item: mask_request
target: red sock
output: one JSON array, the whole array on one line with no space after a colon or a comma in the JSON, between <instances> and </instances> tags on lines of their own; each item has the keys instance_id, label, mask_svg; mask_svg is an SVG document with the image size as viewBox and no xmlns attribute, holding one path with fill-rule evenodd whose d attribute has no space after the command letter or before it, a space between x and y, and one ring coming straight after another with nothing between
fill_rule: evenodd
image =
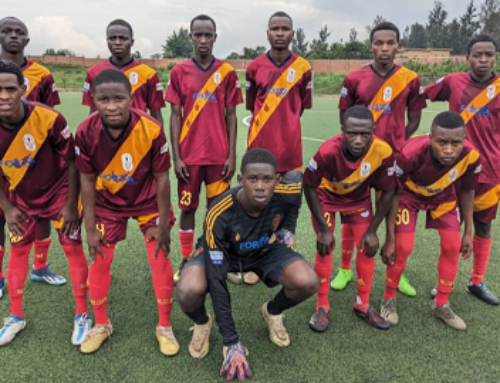
<instances>
[{"instance_id":1,"label":"red sock","mask_svg":"<svg viewBox=\"0 0 500 383\"><path fill-rule=\"evenodd\" d=\"M3 261L5 253L5 246L4 246L0 248L0 279L4 279L3 268Z\"/></svg>"},{"instance_id":2,"label":"red sock","mask_svg":"<svg viewBox=\"0 0 500 383\"><path fill-rule=\"evenodd\" d=\"M356 243L358 248L358 251L356 255L356 265L358 280L358 294L357 305L369 306L369 300L375 267L375 261L374 257L370 258L363 252L359 250L361 240L369 225L351 225Z\"/></svg>"},{"instance_id":3,"label":"red sock","mask_svg":"<svg viewBox=\"0 0 500 383\"><path fill-rule=\"evenodd\" d=\"M414 244L415 233L396 233L396 259L394 265L386 267L386 289L383 298L384 300L391 299L396 299L396 291L405 268L406 267L407 259L413 250Z\"/></svg>"},{"instance_id":4,"label":"red sock","mask_svg":"<svg viewBox=\"0 0 500 383\"><path fill-rule=\"evenodd\" d=\"M182 254L183 259L188 259L190 256L192 252L193 245L194 239L194 230L179 230L179 235L181 251L181 256Z\"/></svg>"},{"instance_id":5,"label":"red sock","mask_svg":"<svg viewBox=\"0 0 500 383\"><path fill-rule=\"evenodd\" d=\"M492 240L491 238L481 238L474 234L473 241L473 267L471 279L471 284L479 284L483 282L485 272L486 272L488 262L490 254L490 251Z\"/></svg>"},{"instance_id":6,"label":"red sock","mask_svg":"<svg viewBox=\"0 0 500 383\"><path fill-rule=\"evenodd\" d=\"M435 307L438 307L448 303L448 299L450 294L453 289L454 280L458 271L460 248L461 245L460 232L456 231L450 231L438 230L441 241L441 252L438 264L438 280L437 295L435 301Z\"/></svg>"},{"instance_id":7,"label":"red sock","mask_svg":"<svg viewBox=\"0 0 500 383\"><path fill-rule=\"evenodd\" d=\"M332 251L326 257L321 257L317 251L316 253L314 269L318 276L320 283L317 295L318 295L316 309L322 308L328 313L330 309L330 306L328 298L329 286L329 281L332 270L333 265L332 260Z\"/></svg>"},{"instance_id":8,"label":"red sock","mask_svg":"<svg viewBox=\"0 0 500 383\"><path fill-rule=\"evenodd\" d=\"M341 269L351 270L351 263L355 245L355 241L352 226L348 224L342 224L341 233Z\"/></svg>"},{"instance_id":9,"label":"red sock","mask_svg":"<svg viewBox=\"0 0 500 383\"><path fill-rule=\"evenodd\" d=\"M101 246L101 249L105 256L104 260L100 254L96 254L96 261L90 264L89 273L89 279L88 288L92 306L95 317L95 324L110 324L107 312L107 305L108 297L111 281L111 266L114 255L115 245L111 244L109 247Z\"/></svg>"},{"instance_id":10,"label":"red sock","mask_svg":"<svg viewBox=\"0 0 500 383\"><path fill-rule=\"evenodd\" d=\"M63 246L63 249L67 258L69 267L75 300L76 308L76 315L88 312L87 301L87 291L88 267L86 257L81 244L70 246Z\"/></svg>"},{"instance_id":11,"label":"red sock","mask_svg":"<svg viewBox=\"0 0 500 383\"><path fill-rule=\"evenodd\" d=\"M7 272L8 288L11 305L11 314L23 318L23 301L25 282L27 276L29 265L29 256L32 245L30 244L22 247L11 247L11 252L8 270Z\"/></svg>"},{"instance_id":12,"label":"red sock","mask_svg":"<svg viewBox=\"0 0 500 383\"><path fill-rule=\"evenodd\" d=\"M34 240L34 269L39 270L47 267L47 261L49 249L52 241L51 238L40 240Z\"/></svg>"},{"instance_id":13,"label":"red sock","mask_svg":"<svg viewBox=\"0 0 500 383\"><path fill-rule=\"evenodd\" d=\"M166 257L161 249L160 249L155 260L154 253L156 241L146 242L148 258L152 271L152 277L159 315L159 319L158 326L171 326L171 320L170 322L173 298L173 288L174 284L173 277L173 272L170 260L170 258Z\"/></svg>"}]
</instances>

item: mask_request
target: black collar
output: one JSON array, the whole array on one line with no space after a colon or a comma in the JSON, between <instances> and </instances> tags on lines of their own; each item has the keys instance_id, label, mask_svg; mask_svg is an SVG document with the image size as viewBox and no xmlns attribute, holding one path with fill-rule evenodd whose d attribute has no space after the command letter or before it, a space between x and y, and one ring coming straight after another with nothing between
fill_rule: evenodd
<instances>
[{"instance_id":1,"label":"black collar","mask_svg":"<svg viewBox=\"0 0 500 383\"><path fill-rule=\"evenodd\" d=\"M109 60L110 63L114 66L119 69L121 69L131 64L134 60L133 56L128 62L121 66L118 65L113 62L112 57L110 57Z\"/></svg>"},{"instance_id":2,"label":"black collar","mask_svg":"<svg viewBox=\"0 0 500 383\"><path fill-rule=\"evenodd\" d=\"M373 72L374 73L381 78L385 79L389 77L394 71L396 67L395 63L392 68L384 75L380 74L374 67L373 64L370 64L370 67Z\"/></svg>"},{"instance_id":3,"label":"black collar","mask_svg":"<svg viewBox=\"0 0 500 383\"><path fill-rule=\"evenodd\" d=\"M26 122L29 117L30 112L29 107L29 106L26 101L22 101L23 106L24 110L24 115L22 119L12 128L8 128L4 127L1 123L0 125L3 129L9 132L16 133Z\"/></svg>"},{"instance_id":4,"label":"black collar","mask_svg":"<svg viewBox=\"0 0 500 383\"><path fill-rule=\"evenodd\" d=\"M482 85L484 85L492 81L496 76L496 75L493 71L491 75L486 81L482 82L477 81L472 75L472 72L469 72L470 79L477 84Z\"/></svg>"},{"instance_id":5,"label":"black collar","mask_svg":"<svg viewBox=\"0 0 500 383\"><path fill-rule=\"evenodd\" d=\"M280 68L286 64L290 59L292 56L292 52L289 52L289 54L287 58L280 64L277 64L272 58L270 54L270 51L268 51L267 54L268 59L278 68Z\"/></svg>"},{"instance_id":6,"label":"black collar","mask_svg":"<svg viewBox=\"0 0 500 383\"><path fill-rule=\"evenodd\" d=\"M24 57L24 61L22 65L21 63L20 67L23 69L27 66L28 62L29 61L25 58L27 57Z\"/></svg>"},{"instance_id":7,"label":"black collar","mask_svg":"<svg viewBox=\"0 0 500 383\"><path fill-rule=\"evenodd\" d=\"M132 114L129 110L129 118L126 124L123 128L118 137L116 138L113 137L109 131L109 129L102 118L101 119L102 125L105 132L112 141L116 142L120 140L128 129L129 126L132 118Z\"/></svg>"},{"instance_id":8,"label":"black collar","mask_svg":"<svg viewBox=\"0 0 500 383\"><path fill-rule=\"evenodd\" d=\"M203 68L195 58L193 56L192 60L193 62L201 71L206 72L210 70L214 64L216 59L214 58L216 57L212 57L212 61L210 63L207 68Z\"/></svg>"}]
</instances>

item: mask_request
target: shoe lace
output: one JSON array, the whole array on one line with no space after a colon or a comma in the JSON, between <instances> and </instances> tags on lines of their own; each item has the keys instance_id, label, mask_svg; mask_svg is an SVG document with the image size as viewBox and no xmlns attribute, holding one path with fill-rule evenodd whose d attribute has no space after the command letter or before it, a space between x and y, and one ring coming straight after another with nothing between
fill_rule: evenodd
<instances>
[{"instance_id":1,"label":"shoe lace","mask_svg":"<svg viewBox=\"0 0 500 383\"><path fill-rule=\"evenodd\" d=\"M284 314L281 314L277 315L270 315L268 316L270 324L275 332L279 335L283 335L283 337L286 333L286 330L283 323Z\"/></svg>"},{"instance_id":2,"label":"shoe lace","mask_svg":"<svg viewBox=\"0 0 500 383\"><path fill-rule=\"evenodd\" d=\"M189 329L189 331L193 332L192 342L194 343L196 349L197 348L204 342L204 341L210 330L210 326L209 323L205 323L207 324L200 325L196 324Z\"/></svg>"},{"instance_id":3,"label":"shoe lace","mask_svg":"<svg viewBox=\"0 0 500 383\"><path fill-rule=\"evenodd\" d=\"M164 326L159 326L161 327L157 327L158 335L161 336L165 337L170 340L173 341L177 340L176 339L173 332L172 327Z\"/></svg>"},{"instance_id":4,"label":"shoe lace","mask_svg":"<svg viewBox=\"0 0 500 383\"><path fill-rule=\"evenodd\" d=\"M16 323L18 320L14 318L10 317L6 317L8 318L4 318L4 327L9 327Z\"/></svg>"},{"instance_id":5,"label":"shoe lace","mask_svg":"<svg viewBox=\"0 0 500 383\"><path fill-rule=\"evenodd\" d=\"M48 265L44 269L38 270L37 269L37 274L38 274L42 277L48 277L56 279L59 279L60 277L59 275L53 272L49 269L50 264Z\"/></svg>"},{"instance_id":6,"label":"shoe lace","mask_svg":"<svg viewBox=\"0 0 500 383\"><path fill-rule=\"evenodd\" d=\"M87 336L89 338L93 336L104 334L107 334L109 338L110 337L112 332L109 326L107 325L101 324L97 324L99 325L95 325L89 332Z\"/></svg>"},{"instance_id":7,"label":"shoe lace","mask_svg":"<svg viewBox=\"0 0 500 383\"><path fill-rule=\"evenodd\" d=\"M492 295L491 291L488 288L485 284L486 283L482 282L479 285L479 286L481 289L482 290L488 295Z\"/></svg>"},{"instance_id":8,"label":"shoe lace","mask_svg":"<svg viewBox=\"0 0 500 383\"><path fill-rule=\"evenodd\" d=\"M455 317L455 315L453 311L449 305L443 305L440 310L443 318L446 319L454 319Z\"/></svg>"}]
</instances>

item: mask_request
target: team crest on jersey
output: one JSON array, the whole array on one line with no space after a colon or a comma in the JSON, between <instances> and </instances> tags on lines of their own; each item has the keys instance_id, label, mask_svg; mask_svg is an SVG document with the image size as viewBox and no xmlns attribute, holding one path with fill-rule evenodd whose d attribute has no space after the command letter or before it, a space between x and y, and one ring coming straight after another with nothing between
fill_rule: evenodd
<instances>
[{"instance_id":1,"label":"team crest on jersey","mask_svg":"<svg viewBox=\"0 0 500 383\"><path fill-rule=\"evenodd\" d=\"M122 162L122 166L124 170L128 172L132 171L134 167L133 163L133 159L130 153L123 153L121 157Z\"/></svg>"},{"instance_id":2,"label":"team crest on jersey","mask_svg":"<svg viewBox=\"0 0 500 383\"><path fill-rule=\"evenodd\" d=\"M65 129L62 130L61 135L62 135L64 139L69 139L71 136L71 131L68 125L67 127L66 125Z\"/></svg>"},{"instance_id":3,"label":"team crest on jersey","mask_svg":"<svg viewBox=\"0 0 500 383\"><path fill-rule=\"evenodd\" d=\"M457 178L458 172L459 171L455 168L450 171L449 176L448 178L449 182L454 182Z\"/></svg>"},{"instance_id":4,"label":"team crest on jersey","mask_svg":"<svg viewBox=\"0 0 500 383\"><path fill-rule=\"evenodd\" d=\"M27 150L32 152L36 150L36 143L34 137L30 134L28 133L23 136L23 141L25 146Z\"/></svg>"},{"instance_id":5,"label":"team crest on jersey","mask_svg":"<svg viewBox=\"0 0 500 383\"><path fill-rule=\"evenodd\" d=\"M139 81L139 76L137 72L131 72L129 76L129 80L132 86L133 85L137 85Z\"/></svg>"},{"instance_id":6,"label":"team crest on jersey","mask_svg":"<svg viewBox=\"0 0 500 383\"><path fill-rule=\"evenodd\" d=\"M361 164L360 175L365 178L369 176L371 171L371 164L368 162L364 162Z\"/></svg>"},{"instance_id":7,"label":"team crest on jersey","mask_svg":"<svg viewBox=\"0 0 500 383\"><path fill-rule=\"evenodd\" d=\"M295 69L291 68L288 69L287 77L287 81L290 83L294 82L296 76L296 72Z\"/></svg>"},{"instance_id":8,"label":"team crest on jersey","mask_svg":"<svg viewBox=\"0 0 500 383\"><path fill-rule=\"evenodd\" d=\"M220 72L215 72L214 75L214 83L218 85L219 84L221 83L221 76Z\"/></svg>"},{"instance_id":9,"label":"team crest on jersey","mask_svg":"<svg viewBox=\"0 0 500 383\"><path fill-rule=\"evenodd\" d=\"M281 215L279 214L277 214L274 219L273 222L273 231L276 231L278 228L281 222Z\"/></svg>"},{"instance_id":10,"label":"team crest on jersey","mask_svg":"<svg viewBox=\"0 0 500 383\"><path fill-rule=\"evenodd\" d=\"M343 86L341 90L341 98L344 98L348 96L348 90L347 88Z\"/></svg>"},{"instance_id":11,"label":"team crest on jersey","mask_svg":"<svg viewBox=\"0 0 500 383\"><path fill-rule=\"evenodd\" d=\"M487 89L487 98L491 100L492 99L495 97L496 90L496 86L494 85L489 85Z\"/></svg>"},{"instance_id":12,"label":"team crest on jersey","mask_svg":"<svg viewBox=\"0 0 500 383\"><path fill-rule=\"evenodd\" d=\"M388 102L392 99L393 91L392 87L388 87L390 86L386 87L385 88L383 94L383 100L387 102Z\"/></svg>"},{"instance_id":13,"label":"team crest on jersey","mask_svg":"<svg viewBox=\"0 0 500 383\"><path fill-rule=\"evenodd\" d=\"M30 83L28 78L24 77L24 84L26 87L26 92L28 92L30 88Z\"/></svg>"}]
</instances>

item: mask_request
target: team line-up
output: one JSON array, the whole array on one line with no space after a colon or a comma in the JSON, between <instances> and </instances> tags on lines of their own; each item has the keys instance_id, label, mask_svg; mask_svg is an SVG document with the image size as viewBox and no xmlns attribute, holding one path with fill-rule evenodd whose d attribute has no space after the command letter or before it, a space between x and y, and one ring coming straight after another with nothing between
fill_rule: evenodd
<instances>
[{"instance_id":1,"label":"team line-up","mask_svg":"<svg viewBox=\"0 0 500 383\"><path fill-rule=\"evenodd\" d=\"M270 17L268 27L269 52L253 60L246 69L246 107L252 114L248 135L248 150L242 158L237 188L229 188L236 169L236 107L244 101L234 67L214 57L211 51L217 38L215 21L207 15L195 16L190 25L194 57L174 66L165 95L156 71L130 57L134 38L131 24L119 19L111 22L106 29L110 58L87 71L82 103L90 108L90 114L77 128L75 138L61 113L51 108L60 103L54 80L46 68L25 58L24 49L30 41L27 26L14 16L0 20L0 166L4 180L0 184L0 203L3 208L0 265L5 253L5 223L11 243L6 285L0 272L0 294L8 290L11 312L0 332L0 345L8 345L27 324L23 311L24 284L29 270L31 279L59 286L67 281L47 267L51 220L68 261L76 305L72 341L84 354L96 352L113 332L107 309L115 245L126 238L127 219L134 218L144 236L159 316L156 334L162 354L172 356L180 351L170 321L175 279L177 303L195 325L188 352L196 359L208 354L212 319L205 309L205 294L211 294L216 322L223 341L224 360L221 373L227 380L242 380L251 375L246 348L242 345L234 324L227 281L251 284L261 280L269 287L282 285L280 292L260 308L272 342L281 348L291 344L281 313L315 295L318 303L309 323L311 329L321 333L329 327L329 295L335 214L341 214L341 266L330 288L341 291L352 280L351 261L356 246L357 291L352 312L376 329L387 329L399 323L395 290L411 296L417 293L402 273L413 250L418 211L427 211L426 227L439 230L441 245L432 314L455 330L466 330L466 322L451 310L448 300L457 273L459 258L474 257L468 292L487 303L498 306L500 300L483 284L491 246L491 223L496 215L500 186L500 77L492 72L498 46L489 35L473 36L467 50L470 73L451 73L423 89L418 74L394 63L400 36L397 26L384 21L370 32L372 63L350 73L344 80L339 103L342 132L323 143L302 173L301 114L312 107L312 80L310 63L289 51L294 34L291 16L279 11ZM292 246L303 193L306 199L317 236L317 250L313 268ZM170 260L170 232L175 221L170 199L170 159L172 155L180 210L179 235L182 263L174 275ZM370 304L370 294L378 249L386 266L386 286L379 313ZM448 101L450 111L437 114L428 133L411 138L417 130L426 101ZM195 218L202 182L205 186L208 208L201 235L195 245ZM169 151L161 113L166 100L171 106ZM387 224L385 243L380 247L376 231L385 218ZM90 266L83 250L80 230L85 222ZM88 292L94 316L93 327L87 304ZM376 209L372 209L371 189L377 193ZM34 265L29 269L29 253L34 246Z\"/></svg>"}]
</instances>

